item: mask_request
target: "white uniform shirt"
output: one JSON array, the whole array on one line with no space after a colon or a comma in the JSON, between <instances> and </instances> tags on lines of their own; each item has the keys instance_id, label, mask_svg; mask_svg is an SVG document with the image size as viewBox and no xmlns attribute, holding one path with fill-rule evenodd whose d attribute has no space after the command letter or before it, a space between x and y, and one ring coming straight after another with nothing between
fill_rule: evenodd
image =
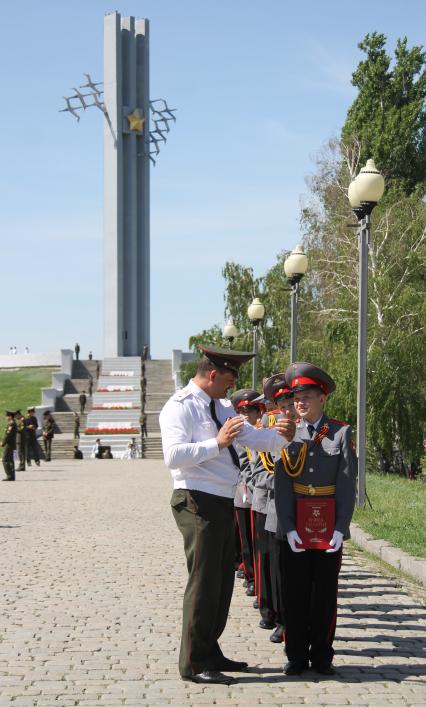
<instances>
[{"instance_id":1,"label":"white uniform shirt","mask_svg":"<svg viewBox=\"0 0 426 707\"><path fill-rule=\"evenodd\" d=\"M197 490L229 498L234 498L236 485L238 480L239 470L234 464L228 448L220 450L216 439L218 431L209 408L211 397L191 380L187 386L173 395L168 401L160 413L160 425L165 463L171 470L175 489L188 489ZM245 421L243 427L237 438L240 445L276 453L289 444L275 429L255 428ZM216 415L222 424L229 418L236 415L230 400L215 400Z\"/></svg>"}]
</instances>

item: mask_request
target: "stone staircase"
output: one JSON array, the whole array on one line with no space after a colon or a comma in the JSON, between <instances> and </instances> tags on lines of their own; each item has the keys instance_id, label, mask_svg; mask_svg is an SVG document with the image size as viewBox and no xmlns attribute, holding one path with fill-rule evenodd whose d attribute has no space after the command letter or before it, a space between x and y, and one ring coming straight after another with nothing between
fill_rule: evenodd
<instances>
[{"instance_id":1,"label":"stone staircase","mask_svg":"<svg viewBox=\"0 0 426 707\"><path fill-rule=\"evenodd\" d=\"M141 409L141 357L118 357L116 358L107 358L103 360L101 374L91 402L91 406L87 416L86 429L94 432L83 433L85 428L81 428L80 442L79 446L85 458L90 457L97 437L101 439L101 445L110 447L113 458L121 458L131 438L135 437L137 444L141 447L140 423ZM120 428L133 431L113 433L107 430L119 430Z\"/></svg>"},{"instance_id":2,"label":"stone staircase","mask_svg":"<svg viewBox=\"0 0 426 707\"><path fill-rule=\"evenodd\" d=\"M72 458L74 445L78 442L85 458L90 457L96 437L100 437L103 444L110 446L114 458L120 458L131 437L135 437L139 448L142 449L140 430L141 402L141 359L137 357L123 357L101 361L73 361L72 379L66 382L65 395L56 401L56 407L53 413L56 425L55 435L52 445L52 459ZM172 374L171 360L150 360L145 362L145 375L147 382L145 410L147 417L147 427L148 437L143 440L143 456L149 459L158 459L163 457L159 421L159 412L175 390ZM96 428L100 425L113 426L125 423L139 431L132 434L85 434L85 428ZM80 416L80 440L75 440L73 436L74 427L73 412L80 410L78 397L84 389L87 396L86 413ZM106 405L119 404L124 403L133 405L125 410L101 409ZM88 383L91 376L93 380L93 396L88 396ZM115 387L119 388L124 386L134 388L127 391L108 390ZM134 374L114 376L114 372ZM97 364L100 368L99 381L97 377Z\"/></svg>"},{"instance_id":3,"label":"stone staircase","mask_svg":"<svg viewBox=\"0 0 426 707\"><path fill-rule=\"evenodd\" d=\"M152 360L146 362L146 373L147 385L145 411L147 416L147 425L148 437L144 439L144 457L150 459L163 458L160 429L159 424L159 415L162 408L169 398L175 391L175 387L172 375L172 370L171 361L167 360Z\"/></svg>"},{"instance_id":4,"label":"stone staircase","mask_svg":"<svg viewBox=\"0 0 426 707\"><path fill-rule=\"evenodd\" d=\"M91 409L92 402L88 393L90 377L93 381L93 389L95 390L97 383L97 368L98 362L94 360L73 361L72 378L66 382L64 396L56 399L55 411L52 413L55 421L55 435L52 442L52 459L73 458L74 446L79 441L74 438L74 410L80 414L79 394L84 390L87 396L86 413L80 416L80 432L86 427L87 412ZM43 449L42 437L38 439L41 449Z\"/></svg>"}]
</instances>

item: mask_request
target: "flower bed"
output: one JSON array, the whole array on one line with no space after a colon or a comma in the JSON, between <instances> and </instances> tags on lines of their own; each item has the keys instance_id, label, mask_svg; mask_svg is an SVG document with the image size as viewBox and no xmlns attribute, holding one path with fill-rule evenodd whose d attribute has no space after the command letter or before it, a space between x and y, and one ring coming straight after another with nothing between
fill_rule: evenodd
<instances>
[{"instance_id":1,"label":"flower bed","mask_svg":"<svg viewBox=\"0 0 426 707\"><path fill-rule=\"evenodd\" d=\"M127 392L134 391L136 387L132 386L107 386L109 387L102 388L98 388L95 392Z\"/></svg>"},{"instance_id":2,"label":"flower bed","mask_svg":"<svg viewBox=\"0 0 426 707\"><path fill-rule=\"evenodd\" d=\"M140 433L140 428L135 427L121 428L120 427L116 428L99 427L97 428L86 428L84 433L88 435L98 435L96 436L109 435L124 434L128 435L130 434L135 435Z\"/></svg>"},{"instance_id":3,"label":"flower bed","mask_svg":"<svg viewBox=\"0 0 426 707\"><path fill-rule=\"evenodd\" d=\"M103 403L105 404L92 406L92 410L120 410L139 409L139 406L135 404L129 403L119 404L121 403Z\"/></svg>"}]
</instances>

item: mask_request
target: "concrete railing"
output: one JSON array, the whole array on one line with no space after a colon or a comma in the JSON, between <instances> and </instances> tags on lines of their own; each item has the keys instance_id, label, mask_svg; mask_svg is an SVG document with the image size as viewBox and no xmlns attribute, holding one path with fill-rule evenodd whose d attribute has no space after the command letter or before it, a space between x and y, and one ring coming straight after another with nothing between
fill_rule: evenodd
<instances>
[{"instance_id":1,"label":"concrete railing","mask_svg":"<svg viewBox=\"0 0 426 707\"><path fill-rule=\"evenodd\" d=\"M48 388L41 388L41 405L36 406L36 415L40 427L42 425L43 413L48 410L53 412L55 408L56 399L64 395L65 382L71 378L73 358L73 350L61 349L60 353L61 367L60 371L52 374L52 386Z\"/></svg>"},{"instance_id":2,"label":"concrete railing","mask_svg":"<svg viewBox=\"0 0 426 707\"><path fill-rule=\"evenodd\" d=\"M181 373L182 364L195 360L197 358L195 353L189 352L183 352L182 350L174 349L172 352L172 376L174 380L176 390L182 386Z\"/></svg>"}]
</instances>

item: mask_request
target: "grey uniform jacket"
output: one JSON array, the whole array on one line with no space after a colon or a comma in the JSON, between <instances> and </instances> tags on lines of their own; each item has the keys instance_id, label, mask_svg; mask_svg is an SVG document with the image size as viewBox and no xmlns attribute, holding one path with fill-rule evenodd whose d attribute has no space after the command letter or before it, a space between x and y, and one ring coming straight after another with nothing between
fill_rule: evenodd
<instances>
[{"instance_id":1,"label":"grey uniform jacket","mask_svg":"<svg viewBox=\"0 0 426 707\"><path fill-rule=\"evenodd\" d=\"M252 510L266 515L268 498L268 484L273 473L274 463L270 454L263 452L254 452L252 464L253 470L249 486L252 490L253 495L252 500Z\"/></svg>"},{"instance_id":2,"label":"grey uniform jacket","mask_svg":"<svg viewBox=\"0 0 426 707\"><path fill-rule=\"evenodd\" d=\"M296 427L296 435L287 450L293 465L304 442L308 444L305 464L301 474L294 480L286 473L281 458L275 465L275 501L279 527L277 535L284 537L287 532L296 529L296 498L315 498L314 494L308 496L294 492L293 483L315 487L335 485L337 491L329 497L335 497L336 507L336 518L335 529L343 533L345 539L350 538L349 528L355 504L357 459L352 445L352 430L349 425L323 416L317 430L326 424L329 428L326 435L318 444L314 444L315 439L311 439L305 423L301 420Z\"/></svg>"},{"instance_id":3,"label":"grey uniform jacket","mask_svg":"<svg viewBox=\"0 0 426 707\"><path fill-rule=\"evenodd\" d=\"M251 456L250 450L234 442L234 446L238 454L240 465L240 471L235 493L234 503L234 507L241 508L251 508L252 493L248 486L252 473L252 467L250 462L249 455Z\"/></svg>"}]
</instances>

